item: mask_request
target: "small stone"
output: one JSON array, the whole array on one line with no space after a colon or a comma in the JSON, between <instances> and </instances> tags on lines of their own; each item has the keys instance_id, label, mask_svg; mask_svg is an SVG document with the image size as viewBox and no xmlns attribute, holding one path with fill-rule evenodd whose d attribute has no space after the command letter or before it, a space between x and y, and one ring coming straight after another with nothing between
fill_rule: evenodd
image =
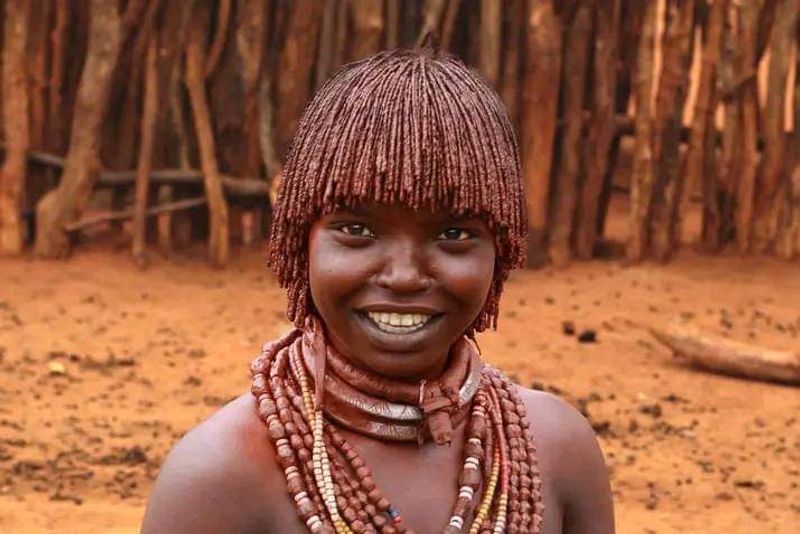
<instances>
[{"instance_id":1,"label":"small stone","mask_svg":"<svg viewBox=\"0 0 800 534\"><path fill-rule=\"evenodd\" d=\"M569 336L573 336L576 332L576 328L574 322L568 320L562 322L562 330L563 334Z\"/></svg>"},{"instance_id":2,"label":"small stone","mask_svg":"<svg viewBox=\"0 0 800 534\"><path fill-rule=\"evenodd\" d=\"M597 334L595 330L591 329L585 329L578 335L577 339L579 343L597 343Z\"/></svg>"},{"instance_id":3,"label":"small stone","mask_svg":"<svg viewBox=\"0 0 800 534\"><path fill-rule=\"evenodd\" d=\"M67 374L67 370L63 363L55 361L48 363L48 367L50 375L57 376L62 376Z\"/></svg>"}]
</instances>

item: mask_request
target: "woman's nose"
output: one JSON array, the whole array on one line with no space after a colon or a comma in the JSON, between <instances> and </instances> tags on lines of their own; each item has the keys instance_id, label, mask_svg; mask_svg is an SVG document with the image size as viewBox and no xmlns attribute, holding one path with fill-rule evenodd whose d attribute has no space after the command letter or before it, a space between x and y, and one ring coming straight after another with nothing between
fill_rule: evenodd
<instances>
[{"instance_id":1,"label":"woman's nose","mask_svg":"<svg viewBox=\"0 0 800 534\"><path fill-rule=\"evenodd\" d=\"M426 271L424 257L417 244L409 241L405 241L386 247L382 270L378 274L375 280L379 286L398 293L414 293L424 291L432 286L433 280Z\"/></svg>"}]
</instances>

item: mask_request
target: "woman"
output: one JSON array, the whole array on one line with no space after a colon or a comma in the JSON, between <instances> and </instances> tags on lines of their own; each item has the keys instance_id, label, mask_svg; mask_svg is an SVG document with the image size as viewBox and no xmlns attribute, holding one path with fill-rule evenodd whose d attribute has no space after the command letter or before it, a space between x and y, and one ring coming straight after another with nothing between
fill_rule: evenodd
<instances>
[{"instance_id":1,"label":"woman","mask_svg":"<svg viewBox=\"0 0 800 534\"><path fill-rule=\"evenodd\" d=\"M302 117L287 161L270 237L269 262L289 296L288 316L297 328L282 339L267 343L261 356L252 363L253 389L189 432L170 454L154 487L144 522L143 532L449 532L613 532L613 513L606 469L592 430L580 414L556 397L518 387L479 358L474 335L497 324L499 298L509 271L523 263L526 223L518 151L506 112L490 85L457 60L429 49L386 52L343 68L317 92Z\"/></svg>"}]
</instances>

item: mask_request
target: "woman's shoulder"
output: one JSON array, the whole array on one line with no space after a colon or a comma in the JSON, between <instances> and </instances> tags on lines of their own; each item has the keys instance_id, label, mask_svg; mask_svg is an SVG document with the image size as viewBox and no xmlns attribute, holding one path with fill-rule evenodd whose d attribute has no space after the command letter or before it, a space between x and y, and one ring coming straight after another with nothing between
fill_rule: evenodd
<instances>
[{"instance_id":1,"label":"woman's shoulder","mask_svg":"<svg viewBox=\"0 0 800 534\"><path fill-rule=\"evenodd\" d=\"M574 407L562 399L550 393L518 387L518 391L526 407L537 452L537 458L543 479L554 492L563 514L565 532L613 532L613 513L608 474L601 450L589 421ZM584 530L583 526L592 528Z\"/></svg>"},{"instance_id":2,"label":"woman's shoulder","mask_svg":"<svg viewBox=\"0 0 800 534\"><path fill-rule=\"evenodd\" d=\"M264 519L264 504L270 497L267 493L274 484L265 483L275 476L276 467L266 431L257 414L252 395L247 393L232 401L187 433L174 447L163 464L149 500L143 526L143 532L176 532L183 531L206 532L229 530L246 531L256 528Z\"/></svg>"}]
</instances>

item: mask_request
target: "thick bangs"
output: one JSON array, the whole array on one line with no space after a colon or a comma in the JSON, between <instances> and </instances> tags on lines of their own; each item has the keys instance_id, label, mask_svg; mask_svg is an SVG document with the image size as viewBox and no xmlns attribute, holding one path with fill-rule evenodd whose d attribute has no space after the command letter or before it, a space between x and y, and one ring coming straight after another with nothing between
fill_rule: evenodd
<instances>
[{"instance_id":1,"label":"thick bangs","mask_svg":"<svg viewBox=\"0 0 800 534\"><path fill-rule=\"evenodd\" d=\"M446 211L458 216L476 216L484 219L495 237L497 261L493 294L496 301L509 270L521 264L524 256L525 210L518 151L511 123L497 94L479 75L451 56L438 56L433 50L385 52L345 67L318 90L301 119L288 156L274 213L268 260L281 285L289 289L289 318L300 325L309 311L307 273L307 243L309 228L318 218L339 208L368 203L401 204L416 210ZM476 331L496 323L496 303L479 316Z\"/></svg>"}]
</instances>

